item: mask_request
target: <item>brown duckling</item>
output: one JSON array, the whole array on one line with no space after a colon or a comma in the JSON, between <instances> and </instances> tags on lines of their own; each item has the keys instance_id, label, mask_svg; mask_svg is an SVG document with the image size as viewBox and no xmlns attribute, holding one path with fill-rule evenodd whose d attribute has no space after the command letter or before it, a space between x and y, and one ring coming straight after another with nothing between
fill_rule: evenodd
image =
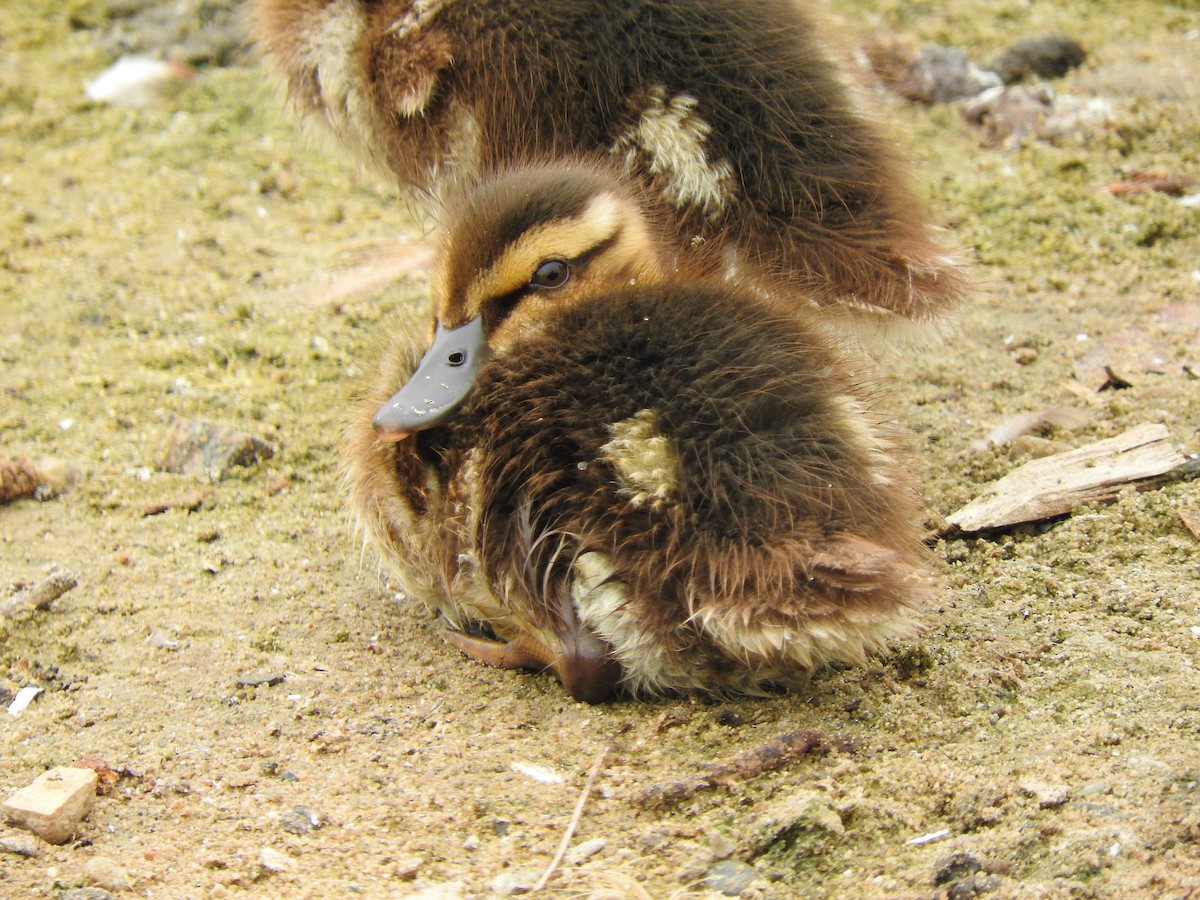
<instances>
[{"instance_id":1,"label":"brown duckling","mask_svg":"<svg viewBox=\"0 0 1200 900\"><path fill-rule=\"evenodd\" d=\"M931 320L947 310L967 289L961 267L935 237L892 143L875 122L858 110L809 15L797 0L549 0L535 4L503 0L255 0L256 38L286 81L292 104L307 120L328 128L353 155L407 185L439 194L445 186L497 170L559 157L609 157L644 184L663 221L672 223L668 247L686 256L699 243L725 251L705 256L731 270L774 274L803 289L789 294L798 300L886 324Z\"/></svg>"},{"instance_id":2,"label":"brown duckling","mask_svg":"<svg viewBox=\"0 0 1200 900\"><path fill-rule=\"evenodd\" d=\"M927 589L923 550L914 522L915 495L905 477L893 439L856 371L805 314L783 313L759 291L726 278L692 279L672 267L670 250L625 183L584 165L560 164L516 170L482 183L452 214L434 281L434 337L402 331L387 336L390 348L348 431L346 469L354 510L405 592L446 615L450 643L492 664L553 670L573 697L594 702L619 693L748 692L800 683L825 660L857 662L888 639L914 631L911 609Z\"/></svg>"}]
</instances>

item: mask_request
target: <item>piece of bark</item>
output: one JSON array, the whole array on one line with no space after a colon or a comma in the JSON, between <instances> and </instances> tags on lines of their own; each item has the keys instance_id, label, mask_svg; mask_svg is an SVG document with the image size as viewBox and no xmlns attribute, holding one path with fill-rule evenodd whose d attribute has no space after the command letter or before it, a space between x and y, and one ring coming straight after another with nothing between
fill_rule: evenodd
<instances>
[{"instance_id":1,"label":"piece of bark","mask_svg":"<svg viewBox=\"0 0 1200 900\"><path fill-rule=\"evenodd\" d=\"M90 812L94 804L98 777L93 769L66 767L59 767L43 773L29 785L17 792L0 805L0 809L14 825L31 832L51 844L63 844L74 835L80 823Z\"/></svg>"},{"instance_id":2,"label":"piece of bark","mask_svg":"<svg viewBox=\"0 0 1200 900\"><path fill-rule=\"evenodd\" d=\"M61 596L78 585L77 577L69 571L56 565L46 577L31 585L22 586L11 596L0 601L0 618L14 618L27 612L45 610Z\"/></svg>"},{"instance_id":3,"label":"piece of bark","mask_svg":"<svg viewBox=\"0 0 1200 900\"><path fill-rule=\"evenodd\" d=\"M780 735L755 748L742 752L727 763L716 763L708 766L705 774L674 782L655 784L639 791L634 797L634 802L643 807L653 807L678 803L701 791L750 779L760 774L780 768L793 760L808 755L824 755L834 748L846 751L854 750L852 742L842 739L831 740L822 734L810 731L796 731Z\"/></svg>"},{"instance_id":4,"label":"piece of bark","mask_svg":"<svg viewBox=\"0 0 1200 900\"><path fill-rule=\"evenodd\" d=\"M1001 529L1023 523L1041 521L1067 514L1082 503L1111 503L1126 484L1141 489L1154 487L1187 464L1187 459L1171 445L1166 427L1160 424L1145 424L1132 429L1118 436L1063 453L1029 461L990 485L981 496L946 518L954 531L969 533Z\"/></svg>"}]
</instances>

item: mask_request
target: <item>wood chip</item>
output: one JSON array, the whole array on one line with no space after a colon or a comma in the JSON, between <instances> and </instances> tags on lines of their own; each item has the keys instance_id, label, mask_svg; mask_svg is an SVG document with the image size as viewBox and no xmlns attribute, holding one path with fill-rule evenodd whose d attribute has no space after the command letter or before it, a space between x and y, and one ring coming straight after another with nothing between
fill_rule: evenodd
<instances>
[{"instance_id":1,"label":"wood chip","mask_svg":"<svg viewBox=\"0 0 1200 900\"><path fill-rule=\"evenodd\" d=\"M946 519L954 531L969 533L1001 529L1024 523L1042 521L1067 514L1082 504L1112 502L1125 484L1145 489L1157 486L1173 473L1187 465L1187 460L1170 442L1167 428L1160 424L1145 424L1114 437L1081 448L1028 462L989 486L981 496Z\"/></svg>"},{"instance_id":2,"label":"wood chip","mask_svg":"<svg viewBox=\"0 0 1200 900\"><path fill-rule=\"evenodd\" d=\"M1185 528L1198 540L1200 540L1200 512L1184 508L1178 509L1178 515Z\"/></svg>"}]
</instances>

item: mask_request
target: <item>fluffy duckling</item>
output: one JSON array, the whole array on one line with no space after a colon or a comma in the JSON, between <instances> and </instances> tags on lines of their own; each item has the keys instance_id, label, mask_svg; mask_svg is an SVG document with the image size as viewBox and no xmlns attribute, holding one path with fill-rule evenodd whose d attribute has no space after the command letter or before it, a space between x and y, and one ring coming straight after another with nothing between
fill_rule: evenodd
<instances>
[{"instance_id":1,"label":"fluffy duckling","mask_svg":"<svg viewBox=\"0 0 1200 900\"><path fill-rule=\"evenodd\" d=\"M388 352L349 430L345 462L354 510L405 591L445 614L450 644L495 665L553 670L573 698L595 702L619 693L746 692L797 684L827 659L862 663L867 652L914 630L910 610L927 589L922 546L914 525L914 498L890 435L855 372L815 326L728 279L691 280L671 267L671 252L625 183L588 167L562 164L518 170L482 183L452 215L433 286L434 334L390 333Z\"/></svg>"},{"instance_id":2,"label":"fluffy duckling","mask_svg":"<svg viewBox=\"0 0 1200 900\"><path fill-rule=\"evenodd\" d=\"M287 83L292 105L308 120L328 128L353 155L408 185L440 194L443 186L501 169L558 157L608 156L646 187L664 222L671 222L668 249L686 255L699 243L725 250L705 257L732 271L760 270L803 288L789 296L840 312L864 313L854 320L896 324L937 318L966 291L961 267L934 236L893 145L877 124L859 111L799 0L544 0L535 6L520 0L255 0L256 38Z\"/></svg>"}]
</instances>

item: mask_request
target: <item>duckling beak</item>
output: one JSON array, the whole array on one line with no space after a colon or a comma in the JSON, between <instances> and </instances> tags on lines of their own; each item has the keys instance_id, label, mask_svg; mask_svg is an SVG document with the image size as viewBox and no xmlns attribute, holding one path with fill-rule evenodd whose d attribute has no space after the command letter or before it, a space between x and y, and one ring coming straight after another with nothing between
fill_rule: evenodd
<instances>
[{"instance_id":1,"label":"duckling beak","mask_svg":"<svg viewBox=\"0 0 1200 900\"><path fill-rule=\"evenodd\" d=\"M447 328L438 323L432 344L407 382L375 414L373 423L380 438L387 441L398 441L416 432L436 426L448 420L470 393L480 369L489 354L481 317L477 317L457 327Z\"/></svg>"}]
</instances>

